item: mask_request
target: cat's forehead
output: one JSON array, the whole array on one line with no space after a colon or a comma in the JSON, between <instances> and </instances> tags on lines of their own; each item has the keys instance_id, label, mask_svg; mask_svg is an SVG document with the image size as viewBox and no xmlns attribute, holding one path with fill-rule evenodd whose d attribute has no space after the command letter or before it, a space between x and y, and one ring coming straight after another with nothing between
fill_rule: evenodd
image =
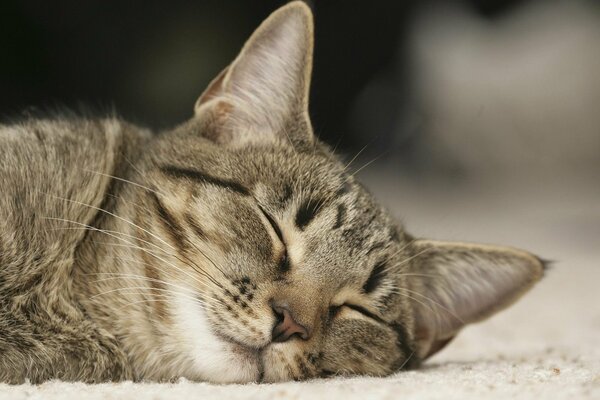
<instances>
[{"instance_id":1,"label":"cat's forehead","mask_svg":"<svg viewBox=\"0 0 600 400\"><path fill-rule=\"evenodd\" d=\"M289 145L250 147L234 150L221 148L183 146L183 150L197 152L195 157L178 156L176 160L162 160L158 164L163 165L167 162L190 169L195 175L185 181L192 185L194 192L204 199L197 211L205 213L208 207L219 213L219 220L224 224L230 219L231 224L236 226L240 213L255 215L259 205L281 224L282 229L297 233L306 246L316 247L312 250L315 257L322 249L323 256L334 253L336 257L368 260L363 263L346 263L346 268L354 267L358 270L372 267L371 259L385 252L399 242L398 237L399 226L347 169L345 165L322 145L311 148L299 149Z\"/></svg>"}]
</instances>

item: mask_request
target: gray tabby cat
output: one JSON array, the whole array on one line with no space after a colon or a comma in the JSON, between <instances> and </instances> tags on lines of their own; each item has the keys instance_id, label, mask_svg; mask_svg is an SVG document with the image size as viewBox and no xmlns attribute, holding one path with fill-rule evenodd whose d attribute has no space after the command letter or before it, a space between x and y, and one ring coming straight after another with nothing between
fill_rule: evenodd
<instances>
[{"instance_id":1,"label":"gray tabby cat","mask_svg":"<svg viewBox=\"0 0 600 400\"><path fill-rule=\"evenodd\" d=\"M353 177L327 147L314 136L307 111L313 44L313 24L310 9L302 2L293 2L276 11L253 34L235 61L214 80L195 105L195 116L171 131L157 135L114 118L94 119L60 116L53 119L32 119L0 129L0 382L59 380L94 382L129 380L172 380L180 377L217 382L283 381L341 374L385 375L416 365L442 348L465 324L479 321L510 305L542 277L544 265L537 257L520 250L495 246L440 242L410 237Z\"/></svg>"}]
</instances>

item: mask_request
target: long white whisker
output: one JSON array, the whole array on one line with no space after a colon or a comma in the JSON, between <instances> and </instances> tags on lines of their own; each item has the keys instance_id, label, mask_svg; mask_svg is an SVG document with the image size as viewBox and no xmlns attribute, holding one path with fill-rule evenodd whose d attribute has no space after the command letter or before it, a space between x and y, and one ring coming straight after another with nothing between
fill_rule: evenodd
<instances>
[{"instance_id":1,"label":"long white whisker","mask_svg":"<svg viewBox=\"0 0 600 400\"><path fill-rule=\"evenodd\" d=\"M428 247L411 256L399 263L394 265L393 268L396 269L404 265L410 261L433 249L432 247Z\"/></svg>"},{"instance_id":2,"label":"long white whisker","mask_svg":"<svg viewBox=\"0 0 600 400\"><path fill-rule=\"evenodd\" d=\"M360 156L360 154L372 143L370 142L369 142L361 148L351 160L344 166L343 171L346 171L350 166L356 159L356 158Z\"/></svg>"},{"instance_id":3,"label":"long white whisker","mask_svg":"<svg viewBox=\"0 0 600 400\"><path fill-rule=\"evenodd\" d=\"M149 249L138 246L133 243L115 235L115 234L123 235L148 244L158 249L166 255L178 258L177 256L166 251L159 246L143 239L121 232L105 230L94 227L89 225L66 219L50 217L41 217L45 219L62 221L85 227L85 228L93 231L97 231L124 242L131 246L124 246L127 247L144 251L149 254L175 268L191 277L192 275L173 264L159 257L150 251ZM219 284L204 270L201 269L196 271L202 274L218 286ZM96 242L103 244L110 244L112 243L100 242ZM203 282L197 279L195 279L199 282Z\"/></svg>"},{"instance_id":4,"label":"long white whisker","mask_svg":"<svg viewBox=\"0 0 600 400\"><path fill-rule=\"evenodd\" d=\"M80 205L105 213L118 219L144 232L158 240L173 250L177 250L174 247L164 240L151 232L143 228L129 220L104 209L78 201L57 196L47 193L42 193L58 199Z\"/></svg>"},{"instance_id":5,"label":"long white whisker","mask_svg":"<svg viewBox=\"0 0 600 400\"><path fill-rule=\"evenodd\" d=\"M84 168L84 171L107 177L127 183L146 190L153 193L159 193L153 189L129 180L112 175L100 172L87 169Z\"/></svg>"},{"instance_id":6,"label":"long white whisker","mask_svg":"<svg viewBox=\"0 0 600 400\"><path fill-rule=\"evenodd\" d=\"M168 252L159 246L151 242L129 234L117 231L107 230L102 229L74 221L59 218L47 217L43 217L48 219L69 222L83 227L79 228L55 228L52 230L66 230L73 229L90 230L97 231L124 242L131 245L135 245L135 244L120 237L115 235L121 235L137 240L154 247L159 250L166 255L176 258L181 261L176 255ZM207 272L202 268L188 258L184 257L195 266L196 266L195 270L202 274L217 285L219 285L217 281Z\"/></svg>"},{"instance_id":7,"label":"long white whisker","mask_svg":"<svg viewBox=\"0 0 600 400\"><path fill-rule=\"evenodd\" d=\"M180 268L174 264L160 257L148 249L140 246L133 245L129 245L118 243L102 242L94 241L94 243L102 245L107 245L117 247L121 247L140 250L161 261L167 265L176 269L197 282L210 288L211 286L206 282L199 279L199 278Z\"/></svg>"},{"instance_id":8,"label":"long white whisker","mask_svg":"<svg viewBox=\"0 0 600 400\"><path fill-rule=\"evenodd\" d=\"M352 173L352 176L355 176L361 171L376 161L382 157L385 153L384 153L374 158L370 161L366 163L361 167L357 170Z\"/></svg>"},{"instance_id":9,"label":"long white whisker","mask_svg":"<svg viewBox=\"0 0 600 400\"><path fill-rule=\"evenodd\" d=\"M166 293L185 297L201 304L205 303L200 302L197 297L186 295L188 294L173 291L173 290L152 287L142 286L127 286L129 287L116 288L105 291L92 296L91 297L92 299L112 293L119 292L125 292L128 294L141 294L145 295L149 293L157 291ZM134 291L139 290L139 293Z\"/></svg>"},{"instance_id":10,"label":"long white whisker","mask_svg":"<svg viewBox=\"0 0 600 400\"><path fill-rule=\"evenodd\" d=\"M402 290L412 294L416 295L425 299L429 301L442 309L462 323L465 324L465 322L451 310L446 307L445 306L429 297L422 294L416 291L407 288L401 287L400 287L396 289L401 290Z\"/></svg>"},{"instance_id":11,"label":"long white whisker","mask_svg":"<svg viewBox=\"0 0 600 400\"><path fill-rule=\"evenodd\" d=\"M193 289L170 283L160 279L152 278L145 276L133 274L117 273L96 273L93 275L109 275L108 277L96 280L95 282L101 282L114 280L118 280L124 278L138 279L138 280L150 282L154 282L173 287L200 297L204 300L213 300L222 304L225 305L221 300L208 295L207 293L199 292L194 291ZM149 289L155 289L154 287Z\"/></svg>"}]
</instances>

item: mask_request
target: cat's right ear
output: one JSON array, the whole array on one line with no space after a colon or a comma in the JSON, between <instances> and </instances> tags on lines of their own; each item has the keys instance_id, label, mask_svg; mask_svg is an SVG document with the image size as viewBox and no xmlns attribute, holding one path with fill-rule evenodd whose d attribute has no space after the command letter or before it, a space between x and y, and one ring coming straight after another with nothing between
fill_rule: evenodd
<instances>
[{"instance_id":1,"label":"cat's right ear","mask_svg":"<svg viewBox=\"0 0 600 400\"><path fill-rule=\"evenodd\" d=\"M240 146L262 142L290 140L304 142L313 140L312 131L308 114L308 96L312 65L313 41L313 24L312 13L306 4L300 1L295 1L282 7L269 16L251 36L236 59L212 81L195 105L195 117L203 119L205 136L218 143L234 146Z\"/></svg>"}]
</instances>

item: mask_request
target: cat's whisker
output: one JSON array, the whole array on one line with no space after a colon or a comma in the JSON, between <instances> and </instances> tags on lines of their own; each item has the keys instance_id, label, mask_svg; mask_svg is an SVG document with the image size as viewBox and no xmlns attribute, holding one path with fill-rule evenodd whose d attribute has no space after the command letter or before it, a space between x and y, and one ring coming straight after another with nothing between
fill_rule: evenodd
<instances>
[{"instance_id":1,"label":"cat's whisker","mask_svg":"<svg viewBox=\"0 0 600 400\"><path fill-rule=\"evenodd\" d=\"M136 259L132 258L127 258L119 256L115 256L115 259L122 261L140 264L141 265L149 266L156 269L161 272L165 276L170 277L175 279L177 277L170 273L172 272L165 269L160 265L153 264ZM226 289L222 284L217 287L224 290ZM133 274L128 274L134 276L142 277L144 276ZM102 273L105 274L109 274L116 275L116 273ZM221 301L215 298L213 299L220 302ZM211 288L214 290L217 288Z\"/></svg>"},{"instance_id":2,"label":"cat's whisker","mask_svg":"<svg viewBox=\"0 0 600 400\"><path fill-rule=\"evenodd\" d=\"M394 292L417 303L421 305L432 312L434 314L435 318L439 320L440 319L440 315L439 310L432 307L431 305L424 302L416 298L415 298L408 294L403 292L397 291Z\"/></svg>"},{"instance_id":3,"label":"cat's whisker","mask_svg":"<svg viewBox=\"0 0 600 400\"><path fill-rule=\"evenodd\" d=\"M163 268L160 264L156 264L139 260L132 258L126 258L119 256L115 256L115 259L119 261L145 266L158 270L163 276L174 279L177 279L177 276L167 269ZM105 273L108 274L115 274L113 273Z\"/></svg>"},{"instance_id":4,"label":"cat's whisker","mask_svg":"<svg viewBox=\"0 0 600 400\"><path fill-rule=\"evenodd\" d=\"M150 210L148 208L129 200L126 200L122 197L111 193L107 193L107 196L111 197L115 199L124 203L129 204L136 208L137 209L145 212L149 214L150 214Z\"/></svg>"},{"instance_id":5,"label":"cat's whisker","mask_svg":"<svg viewBox=\"0 0 600 400\"><path fill-rule=\"evenodd\" d=\"M416 239L412 239L390 256L389 255L388 259L392 259L406 249L416 241L418 239L414 238Z\"/></svg>"},{"instance_id":6,"label":"cat's whisker","mask_svg":"<svg viewBox=\"0 0 600 400\"><path fill-rule=\"evenodd\" d=\"M430 247L426 248L396 264L394 264L393 267L389 267L395 269L396 269L406 264L416 258L432 250L434 248Z\"/></svg>"},{"instance_id":7,"label":"cat's whisker","mask_svg":"<svg viewBox=\"0 0 600 400\"><path fill-rule=\"evenodd\" d=\"M383 153L377 156L352 173L351 176L355 176L361 171L373 163L378 160L386 154L386 152L383 152Z\"/></svg>"},{"instance_id":8,"label":"cat's whisker","mask_svg":"<svg viewBox=\"0 0 600 400\"><path fill-rule=\"evenodd\" d=\"M157 191L148 187L132 181L123 178L108 174L100 172L87 169L82 169L87 172L88 172L113 179L123 182L128 183L132 185L146 190L153 193L158 193Z\"/></svg>"},{"instance_id":9,"label":"cat's whisker","mask_svg":"<svg viewBox=\"0 0 600 400\"><path fill-rule=\"evenodd\" d=\"M186 236L186 242L190 244L197 251L209 262L213 265L214 268L218 271L227 279L229 279L220 266L218 266L216 262L203 251L194 243ZM149 209L136 204L125 200L121 200L125 203L130 204L141 209L143 211L152 216L152 213ZM196 268L195 269L204 271L204 269L199 266L185 254L178 253L183 257ZM174 227L168 222L170 221L165 221L172 229L176 230L176 227ZM162 242L167 243L157 235L155 237L159 238ZM170 255L179 259L178 257L171 253ZM169 247L176 251L172 246ZM219 282L214 281L216 285ZM212 279L212 275L211 277L208 279Z\"/></svg>"},{"instance_id":10,"label":"cat's whisker","mask_svg":"<svg viewBox=\"0 0 600 400\"><path fill-rule=\"evenodd\" d=\"M222 269L222 266L217 265L217 263L210 257L206 254L206 252L201 249L193 242L187 237L186 238L186 242L189 244L209 262L210 262L217 271L221 273L221 274L225 279L229 279L228 277ZM187 261L193 264L199 268L186 254L181 254Z\"/></svg>"},{"instance_id":11,"label":"cat's whisker","mask_svg":"<svg viewBox=\"0 0 600 400\"><path fill-rule=\"evenodd\" d=\"M118 308L120 310L136 305L161 301L164 301L164 299L173 299L175 295L169 294L152 294L153 297L140 300L128 302L124 304ZM205 307L203 303L199 303L200 307L205 311L211 311L213 308ZM141 293L131 292L130 294L146 295L148 293Z\"/></svg>"},{"instance_id":12,"label":"cat's whisker","mask_svg":"<svg viewBox=\"0 0 600 400\"><path fill-rule=\"evenodd\" d=\"M146 286L128 286L126 287L116 288L108 290L91 296L92 299L116 292L125 292L129 294L141 294L145 295L149 293L156 292L161 292L165 294L171 294L174 296L182 296L200 304L206 304L198 301L198 297L190 296L184 293L178 292L172 290ZM140 292L131 292L138 290Z\"/></svg>"},{"instance_id":13,"label":"cat's whisker","mask_svg":"<svg viewBox=\"0 0 600 400\"><path fill-rule=\"evenodd\" d=\"M170 271L167 270L158 265L145 262L136 259L130 258L126 258L118 256L115 256L115 259L149 266L155 268L165 276L170 277L176 280L176 276L171 274ZM147 276L132 274L106 272L104 273L92 273L87 275L103 275L124 276L139 277L140 279L144 278L148 278ZM218 287L218 289L227 290L236 290L232 287L227 288L222 285ZM214 297L208 297L224 305L227 305L219 299ZM217 288L210 288L213 290L217 290ZM203 295L208 298L205 292ZM188 288L187 290L194 290ZM155 277L151 279L156 279Z\"/></svg>"},{"instance_id":14,"label":"cat's whisker","mask_svg":"<svg viewBox=\"0 0 600 400\"><path fill-rule=\"evenodd\" d=\"M116 235L122 235L142 242L152 246L169 256L176 258L182 263L187 264L174 254L168 252L156 244L132 235L122 232L105 230L98 228L89 225L66 219L50 217L41 217L45 219L62 221L71 223L85 228L86 229L100 232L129 244L134 244ZM215 285L220 286L220 283L213 278L210 274L184 255L189 263L193 264L195 270L203 275L208 279L212 281ZM222 273L224 273L215 264L211 259L201 252L202 255L206 258Z\"/></svg>"},{"instance_id":15,"label":"cat's whisker","mask_svg":"<svg viewBox=\"0 0 600 400\"><path fill-rule=\"evenodd\" d=\"M146 244L150 245L164 253L165 255L174 256L174 255L166 251L159 246L153 243L132 235L122 232L111 230L107 230L98 228L85 224L70 220L58 218L48 217L42 217L42 218L60 221L67 222L77 225L80 225L80 227L74 227L52 228L49 230L85 230L96 231L122 241L129 244L134 244L116 235L120 235L137 240L138 240Z\"/></svg>"},{"instance_id":16,"label":"cat's whisker","mask_svg":"<svg viewBox=\"0 0 600 400\"><path fill-rule=\"evenodd\" d=\"M342 171L346 171L351 165L360 155L371 143L372 142L369 142L361 148L351 160L343 167Z\"/></svg>"},{"instance_id":17,"label":"cat's whisker","mask_svg":"<svg viewBox=\"0 0 600 400\"><path fill-rule=\"evenodd\" d=\"M432 274L414 273L401 273L396 275L397 276L403 276L401 277L408 276L415 276L431 278L442 278L442 275L438 274ZM387 270L388 269L384 269L383 272L386 272Z\"/></svg>"},{"instance_id":18,"label":"cat's whisker","mask_svg":"<svg viewBox=\"0 0 600 400\"><path fill-rule=\"evenodd\" d=\"M406 359L403 363L398 370L401 371L404 369L404 368L408 363L416 352L416 350L413 350L409 356Z\"/></svg>"},{"instance_id":19,"label":"cat's whisker","mask_svg":"<svg viewBox=\"0 0 600 400\"><path fill-rule=\"evenodd\" d=\"M426 300L430 302L446 312L463 324L467 323L457 315L451 310L445 306L431 298L416 291L407 288L401 287L397 287L398 290L402 290L425 299Z\"/></svg>"},{"instance_id":20,"label":"cat's whisker","mask_svg":"<svg viewBox=\"0 0 600 400\"><path fill-rule=\"evenodd\" d=\"M136 228L153 237L161 242L173 250L177 250L173 246L158 236L127 219L101 208L75 200L66 198L48 193L40 192L43 194L65 201L83 206L104 213L120 220Z\"/></svg>"},{"instance_id":21,"label":"cat's whisker","mask_svg":"<svg viewBox=\"0 0 600 400\"><path fill-rule=\"evenodd\" d=\"M110 276L94 280L94 282L104 282L128 278L132 280L138 280L168 286L179 289L185 292L196 293L192 289L188 288L178 285L167 282L163 280L149 277L145 277L140 275L130 274L114 274L117 276Z\"/></svg>"},{"instance_id":22,"label":"cat's whisker","mask_svg":"<svg viewBox=\"0 0 600 400\"><path fill-rule=\"evenodd\" d=\"M225 306L226 304L221 301L220 299L210 296L206 293L196 291L192 288L189 288L167 282L163 280L140 275L133 274L117 273L97 273L89 275L108 275L108 277L100 279L95 280L95 282L101 282L106 281L117 280L125 278L129 278L142 281L158 283L179 289L184 292L188 292L193 295L202 297L204 301L205 300L213 300Z\"/></svg>"},{"instance_id":23,"label":"cat's whisker","mask_svg":"<svg viewBox=\"0 0 600 400\"><path fill-rule=\"evenodd\" d=\"M335 154L338 147L341 143L343 138L343 135L339 135L339 136L336 142L331 151Z\"/></svg>"},{"instance_id":24,"label":"cat's whisker","mask_svg":"<svg viewBox=\"0 0 600 400\"><path fill-rule=\"evenodd\" d=\"M158 236L127 219L119 216L113 213L98 207L74 200L61 197L46 193L45 194L59 199L77 204L88 207L107 214L112 216L137 228L148 234L161 242L166 245L173 250L177 251L174 247ZM194 263L188 258L188 261L195 265L198 269L197 272L202 273L210 280L218 286L220 285L211 275L207 273ZM177 258L174 254L170 255Z\"/></svg>"},{"instance_id":25,"label":"cat's whisker","mask_svg":"<svg viewBox=\"0 0 600 400\"><path fill-rule=\"evenodd\" d=\"M186 242L190 244L196 250L207 260L213 265L215 269L221 273L226 279L227 276L220 267L216 264L212 258L211 258L194 243L186 237ZM152 215L152 212L147 208L132 202L121 199L124 203L132 205L137 208L140 209L149 215ZM199 266L192 260L184 254L179 254L183 257L190 263L198 269L202 270L204 269ZM166 221L172 229L176 229L176 227L171 226L171 224L167 221ZM176 257L174 254L170 254L171 256Z\"/></svg>"},{"instance_id":26,"label":"cat's whisker","mask_svg":"<svg viewBox=\"0 0 600 400\"><path fill-rule=\"evenodd\" d=\"M122 238L116 235L123 235L145 243L150 245L158 249L166 255L174 257L178 259L176 255L169 253L159 246L155 244L135 236L131 235L121 232L105 230L98 228L85 224L70 220L60 218L48 217L41 217L45 219L56 220L70 223L84 227L81 229L86 229L100 232L123 242L130 245L135 246L135 244ZM218 286L220 285L217 281L212 278L205 270L196 270L210 280ZM174 267L183 272L185 272L171 263L169 265ZM142 246L132 247L141 250ZM163 259L159 258L162 262L168 262ZM201 268L195 264L197 268ZM152 253L152 255L157 256Z\"/></svg>"},{"instance_id":27,"label":"cat's whisker","mask_svg":"<svg viewBox=\"0 0 600 400\"><path fill-rule=\"evenodd\" d=\"M134 170L142 177L144 177L144 175L138 167L133 163L130 160L123 152L120 152L121 157L131 166L133 170Z\"/></svg>"},{"instance_id":28,"label":"cat's whisker","mask_svg":"<svg viewBox=\"0 0 600 400\"><path fill-rule=\"evenodd\" d=\"M215 302L219 303L224 306L228 306L220 298L214 297L207 293L178 285L167 282L161 279L152 278L145 276L133 274L124 274L106 273L101 274L104 275L108 275L108 277L101 279L97 279L96 282L115 280L129 278L132 280L140 280L140 281L153 283L154 282L158 283L179 289L183 291L182 293L188 293L202 298L202 300L211 300Z\"/></svg>"},{"instance_id":29,"label":"cat's whisker","mask_svg":"<svg viewBox=\"0 0 600 400\"><path fill-rule=\"evenodd\" d=\"M116 247L121 247L139 250L144 252L149 255L161 261L167 265L181 272L185 275L191 278L197 282L206 286L209 287L208 282L204 281L186 271L185 271L174 264L158 256L148 249L140 246L132 245L128 245L119 243L103 242L94 241L94 243L102 245L108 245ZM203 275L209 278L210 283L214 283L210 278L211 277L204 274ZM216 285L219 287L221 285Z\"/></svg>"},{"instance_id":30,"label":"cat's whisker","mask_svg":"<svg viewBox=\"0 0 600 400\"><path fill-rule=\"evenodd\" d=\"M113 257L119 261L126 263L130 263L135 265L139 265L146 266L157 269L165 276L171 278L176 279L176 275L172 274L171 271L167 270L163 268L159 265L133 258L127 258L117 255ZM114 274L116 273L107 272L102 274ZM100 274L102 273L90 273L90 275L96 274ZM131 274L134 275L136 274Z\"/></svg>"}]
</instances>

